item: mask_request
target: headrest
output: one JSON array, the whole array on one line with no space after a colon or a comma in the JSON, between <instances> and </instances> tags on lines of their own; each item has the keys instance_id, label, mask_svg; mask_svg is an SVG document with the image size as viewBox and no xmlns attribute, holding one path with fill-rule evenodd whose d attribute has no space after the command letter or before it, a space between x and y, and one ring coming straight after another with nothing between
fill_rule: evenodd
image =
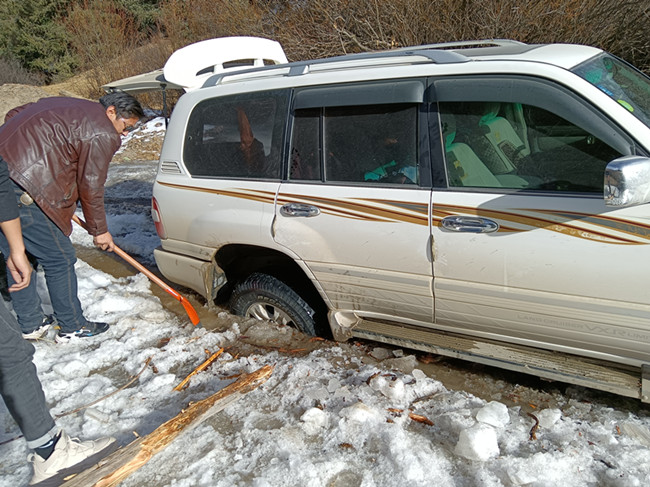
<instances>
[{"instance_id":1,"label":"headrest","mask_svg":"<svg viewBox=\"0 0 650 487\"><path fill-rule=\"evenodd\" d=\"M485 104L484 114L479 121L479 125L483 125L488 123L497 118L500 108L501 103L497 102L490 102Z\"/></svg>"}]
</instances>

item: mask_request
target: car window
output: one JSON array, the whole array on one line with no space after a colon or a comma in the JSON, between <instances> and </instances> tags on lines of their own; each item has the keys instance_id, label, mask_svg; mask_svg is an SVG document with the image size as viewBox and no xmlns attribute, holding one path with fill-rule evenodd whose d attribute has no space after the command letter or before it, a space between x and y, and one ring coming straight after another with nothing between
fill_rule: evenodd
<instances>
[{"instance_id":1,"label":"car window","mask_svg":"<svg viewBox=\"0 0 650 487\"><path fill-rule=\"evenodd\" d=\"M195 177L237 177L271 179L280 179L282 138L287 104L287 93L280 91L220 97L206 100L196 106L189 117L183 152L184 162L189 172Z\"/></svg>"},{"instance_id":2,"label":"car window","mask_svg":"<svg viewBox=\"0 0 650 487\"><path fill-rule=\"evenodd\" d=\"M333 107L302 109L295 112L292 138L290 179L323 179L334 182L364 183L370 185L413 185L419 183L417 145L417 128L418 104L381 104L375 105ZM321 163L325 173L321 175Z\"/></svg>"},{"instance_id":3,"label":"car window","mask_svg":"<svg viewBox=\"0 0 650 487\"><path fill-rule=\"evenodd\" d=\"M624 61L606 53L603 53L576 67L572 71L588 81L619 103L645 124L650 126L650 78Z\"/></svg>"},{"instance_id":4,"label":"car window","mask_svg":"<svg viewBox=\"0 0 650 487\"><path fill-rule=\"evenodd\" d=\"M537 106L518 103L492 102L439 102L439 109L446 164L448 183L451 187L497 188L602 193L605 168L608 162L622 155L604 142L579 126L557 115Z\"/></svg>"}]
</instances>

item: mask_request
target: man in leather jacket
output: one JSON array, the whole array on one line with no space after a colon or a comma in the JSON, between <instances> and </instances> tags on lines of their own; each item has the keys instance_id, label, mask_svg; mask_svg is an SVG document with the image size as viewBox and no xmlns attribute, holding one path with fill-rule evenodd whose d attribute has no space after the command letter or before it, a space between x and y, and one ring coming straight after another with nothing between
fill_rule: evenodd
<instances>
[{"instance_id":1,"label":"man in leather jacket","mask_svg":"<svg viewBox=\"0 0 650 487\"><path fill-rule=\"evenodd\" d=\"M58 343L72 338L94 336L107 330L109 324L89 321L84 318L77 294L77 280L74 268L76 260L75 252L69 237L72 231L71 219L79 202L90 233L96 246L109 251L113 250L113 239L108 230L104 206L104 187L110 161L120 145L122 136L131 131L143 116L143 109L134 97L122 92L113 92L102 97L99 103L76 98L58 97L46 98L11 110L0 128L0 154L7 163L12 186L18 202L26 250L43 268L54 315L60 329L55 338ZM44 335L54 320L44 315L33 278L31 284L25 289L12 293L12 303L25 338L35 339ZM6 257L9 250L7 240L0 234L0 249ZM9 272L8 285L14 284Z\"/></svg>"}]
</instances>

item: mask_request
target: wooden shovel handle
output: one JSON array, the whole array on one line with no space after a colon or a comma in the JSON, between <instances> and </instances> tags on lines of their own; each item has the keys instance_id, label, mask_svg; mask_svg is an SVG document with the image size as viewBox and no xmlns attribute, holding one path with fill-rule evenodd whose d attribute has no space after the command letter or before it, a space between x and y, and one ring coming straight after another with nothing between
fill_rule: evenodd
<instances>
[{"instance_id":1,"label":"wooden shovel handle","mask_svg":"<svg viewBox=\"0 0 650 487\"><path fill-rule=\"evenodd\" d=\"M175 290L168 285L161 279L141 264L136 260L115 244L114 245L113 251L124 260L131 265L180 302L184 308L193 325L200 325L200 320L196 311L188 300ZM86 230L88 230L86 223L76 215L73 215L72 220Z\"/></svg>"}]
</instances>

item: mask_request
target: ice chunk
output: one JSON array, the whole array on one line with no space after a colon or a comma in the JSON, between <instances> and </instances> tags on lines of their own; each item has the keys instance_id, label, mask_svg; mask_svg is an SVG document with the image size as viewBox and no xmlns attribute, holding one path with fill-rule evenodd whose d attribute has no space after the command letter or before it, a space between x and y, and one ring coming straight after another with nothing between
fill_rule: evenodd
<instances>
[{"instance_id":1,"label":"ice chunk","mask_svg":"<svg viewBox=\"0 0 650 487\"><path fill-rule=\"evenodd\" d=\"M85 411L84 416L88 418L94 419L96 421L104 423L110 423L111 419L110 415L98 409L94 408L87 408Z\"/></svg>"},{"instance_id":2,"label":"ice chunk","mask_svg":"<svg viewBox=\"0 0 650 487\"><path fill-rule=\"evenodd\" d=\"M427 377L426 373L421 370L416 368L411 373L413 377L417 380L427 379L425 378Z\"/></svg>"},{"instance_id":3,"label":"ice chunk","mask_svg":"<svg viewBox=\"0 0 650 487\"><path fill-rule=\"evenodd\" d=\"M341 417L346 418L351 421L360 423L382 419L377 411L369 407L365 403L359 402L353 405L343 409L339 413Z\"/></svg>"},{"instance_id":4,"label":"ice chunk","mask_svg":"<svg viewBox=\"0 0 650 487\"><path fill-rule=\"evenodd\" d=\"M370 352L370 356L371 356L377 360L383 360L387 358L392 357L393 355L390 350L380 347L376 347Z\"/></svg>"},{"instance_id":5,"label":"ice chunk","mask_svg":"<svg viewBox=\"0 0 650 487\"><path fill-rule=\"evenodd\" d=\"M305 390L305 396L315 401L323 401L327 400L330 396L329 392L326 388L322 386L312 388Z\"/></svg>"},{"instance_id":6,"label":"ice chunk","mask_svg":"<svg viewBox=\"0 0 650 487\"><path fill-rule=\"evenodd\" d=\"M271 485L266 479L262 477L254 478L251 484L252 487L271 487L272 483Z\"/></svg>"},{"instance_id":7,"label":"ice chunk","mask_svg":"<svg viewBox=\"0 0 650 487\"><path fill-rule=\"evenodd\" d=\"M477 421L499 428L503 427L510 422L510 418L507 406L497 401L491 401L478 411L476 415Z\"/></svg>"},{"instance_id":8,"label":"ice chunk","mask_svg":"<svg viewBox=\"0 0 650 487\"><path fill-rule=\"evenodd\" d=\"M562 417L562 413L559 409L550 408L539 411L535 415L539 422L539 427L544 429L546 428L550 428Z\"/></svg>"},{"instance_id":9,"label":"ice chunk","mask_svg":"<svg viewBox=\"0 0 650 487\"><path fill-rule=\"evenodd\" d=\"M621 425L621 431L626 435L638 441L647 447L650 447L650 431L642 425L636 424L630 422L626 422Z\"/></svg>"},{"instance_id":10,"label":"ice chunk","mask_svg":"<svg viewBox=\"0 0 650 487\"><path fill-rule=\"evenodd\" d=\"M394 358L388 359L383 362L384 365L391 368L391 369L398 370L406 374L410 373L417 367L418 363L416 358L412 355L402 357L398 358Z\"/></svg>"},{"instance_id":11,"label":"ice chunk","mask_svg":"<svg viewBox=\"0 0 650 487\"><path fill-rule=\"evenodd\" d=\"M392 381L392 378L381 375L375 377L369 382L372 389L379 392L390 399L398 399L403 397L405 393L405 386L403 381L398 378Z\"/></svg>"},{"instance_id":12,"label":"ice chunk","mask_svg":"<svg viewBox=\"0 0 650 487\"><path fill-rule=\"evenodd\" d=\"M499 451L496 430L490 426L482 423L477 423L469 428L461 431L458 441L455 448L455 454L471 460L485 461L499 455Z\"/></svg>"},{"instance_id":13,"label":"ice chunk","mask_svg":"<svg viewBox=\"0 0 650 487\"><path fill-rule=\"evenodd\" d=\"M311 435L317 434L317 433L328 425L328 416L323 410L313 407L304 412L300 419L303 421L302 428L306 434Z\"/></svg>"},{"instance_id":14,"label":"ice chunk","mask_svg":"<svg viewBox=\"0 0 650 487\"><path fill-rule=\"evenodd\" d=\"M328 382L327 388L328 392L333 393L337 391L341 386L341 384L339 380L335 378L331 378Z\"/></svg>"}]
</instances>

